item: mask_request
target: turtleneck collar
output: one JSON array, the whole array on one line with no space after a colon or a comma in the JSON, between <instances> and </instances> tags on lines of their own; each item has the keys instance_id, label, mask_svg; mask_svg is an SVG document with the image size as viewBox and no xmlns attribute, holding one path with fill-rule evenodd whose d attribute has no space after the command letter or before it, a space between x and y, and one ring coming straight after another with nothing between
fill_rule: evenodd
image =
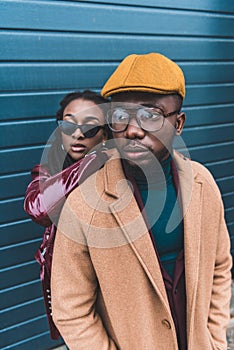
<instances>
[{"instance_id":1,"label":"turtleneck collar","mask_svg":"<svg viewBox=\"0 0 234 350\"><path fill-rule=\"evenodd\" d=\"M170 154L164 161L156 163L151 167L149 167L144 171L138 167L134 167L128 164L127 162L123 161L123 165L125 173L127 177L133 177L140 189L153 188L165 188L165 184L168 186L172 182L171 167L171 163L172 157Z\"/></svg>"}]
</instances>

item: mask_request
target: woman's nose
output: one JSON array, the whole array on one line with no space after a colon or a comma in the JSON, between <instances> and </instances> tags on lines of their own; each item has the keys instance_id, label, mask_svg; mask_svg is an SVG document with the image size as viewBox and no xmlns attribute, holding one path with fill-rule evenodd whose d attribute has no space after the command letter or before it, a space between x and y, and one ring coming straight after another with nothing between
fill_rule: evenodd
<instances>
[{"instance_id":1,"label":"woman's nose","mask_svg":"<svg viewBox=\"0 0 234 350\"><path fill-rule=\"evenodd\" d=\"M73 133L72 135L71 135L73 139L78 139L82 138L83 140L84 136L80 128L77 128Z\"/></svg>"}]
</instances>

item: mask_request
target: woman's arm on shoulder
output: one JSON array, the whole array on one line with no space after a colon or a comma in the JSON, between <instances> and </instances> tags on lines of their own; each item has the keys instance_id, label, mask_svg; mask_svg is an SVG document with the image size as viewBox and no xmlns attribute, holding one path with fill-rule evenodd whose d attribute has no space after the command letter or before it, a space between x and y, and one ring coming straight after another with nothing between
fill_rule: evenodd
<instances>
[{"instance_id":1,"label":"woman's arm on shoulder","mask_svg":"<svg viewBox=\"0 0 234 350\"><path fill-rule=\"evenodd\" d=\"M68 167L59 173L52 176L45 165L35 165L31 172L32 180L26 190L24 205L24 209L32 219L35 222L44 226L50 226L55 221L56 221L66 198L68 194L89 176L97 170L105 163L108 158L107 154L102 152L90 154L86 157Z\"/></svg>"}]
</instances>

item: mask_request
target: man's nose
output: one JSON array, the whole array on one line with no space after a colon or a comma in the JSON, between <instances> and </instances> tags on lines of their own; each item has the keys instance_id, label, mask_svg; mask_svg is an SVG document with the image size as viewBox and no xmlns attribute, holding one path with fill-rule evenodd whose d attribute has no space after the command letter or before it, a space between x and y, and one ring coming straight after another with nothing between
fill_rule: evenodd
<instances>
[{"instance_id":1,"label":"man's nose","mask_svg":"<svg viewBox=\"0 0 234 350\"><path fill-rule=\"evenodd\" d=\"M127 128L125 132L127 137L130 139L134 139L137 138L141 139L145 136L145 132L140 126L135 118L131 118L131 120L130 120Z\"/></svg>"}]
</instances>

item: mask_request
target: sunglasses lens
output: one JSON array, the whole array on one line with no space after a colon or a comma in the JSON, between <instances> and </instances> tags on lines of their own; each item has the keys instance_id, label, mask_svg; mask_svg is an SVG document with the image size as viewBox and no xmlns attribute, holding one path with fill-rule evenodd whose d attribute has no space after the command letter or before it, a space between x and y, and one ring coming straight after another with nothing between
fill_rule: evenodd
<instances>
[{"instance_id":1,"label":"sunglasses lens","mask_svg":"<svg viewBox=\"0 0 234 350\"><path fill-rule=\"evenodd\" d=\"M97 134L101 127L99 126L84 125L82 129L83 131L83 135L87 138L91 138L95 136Z\"/></svg>"},{"instance_id":2,"label":"sunglasses lens","mask_svg":"<svg viewBox=\"0 0 234 350\"><path fill-rule=\"evenodd\" d=\"M58 123L59 127L64 134L68 135L72 135L76 130L77 129L76 124L65 121L58 121Z\"/></svg>"},{"instance_id":3,"label":"sunglasses lens","mask_svg":"<svg viewBox=\"0 0 234 350\"><path fill-rule=\"evenodd\" d=\"M58 123L60 130L65 134L70 136L79 128L84 136L87 138L91 138L95 136L101 128L101 126L96 125L96 126L89 124L78 126L77 124L66 121L60 121L59 119Z\"/></svg>"}]
</instances>

